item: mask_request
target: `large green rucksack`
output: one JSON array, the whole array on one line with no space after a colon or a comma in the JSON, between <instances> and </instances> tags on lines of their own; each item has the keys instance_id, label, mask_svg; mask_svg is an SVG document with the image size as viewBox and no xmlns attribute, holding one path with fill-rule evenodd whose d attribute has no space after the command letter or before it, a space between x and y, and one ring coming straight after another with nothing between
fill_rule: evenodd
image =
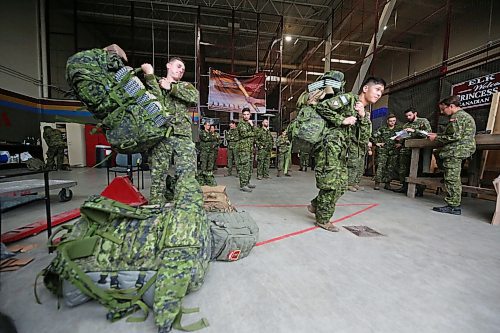
<instances>
[{"instance_id":1,"label":"large green rucksack","mask_svg":"<svg viewBox=\"0 0 500 333\"><path fill-rule=\"evenodd\" d=\"M167 136L168 119L163 116L163 106L151 93L147 91L143 83L135 76L136 72L130 67L126 67L119 56L102 49L92 49L77 53L68 59L66 67L66 79L76 96L101 123L108 141L119 153L139 153L147 150L159 142L163 137Z\"/></svg>"},{"instance_id":2,"label":"large green rucksack","mask_svg":"<svg viewBox=\"0 0 500 333\"><path fill-rule=\"evenodd\" d=\"M107 318L111 320L119 319L139 309L147 313L147 308L153 308L159 332L168 332L172 328L199 328L209 325L203 320L190 327L182 327L179 322L183 311L181 307L182 298L188 293L201 287L210 260L211 243L208 220L203 207L202 193L194 179L177 183L173 207L167 210L136 208L99 196L89 198L81 208L81 218L72 226L64 226L68 231L54 248L57 252L56 257L46 269L41 272L46 287L58 296L64 297L67 306L74 306L94 298L109 309Z\"/></svg>"},{"instance_id":3,"label":"large green rucksack","mask_svg":"<svg viewBox=\"0 0 500 333\"><path fill-rule=\"evenodd\" d=\"M212 239L212 244L211 259L221 261L234 261L248 256L258 240L259 229L256 223L247 212L209 212L208 215Z\"/></svg>"}]
</instances>

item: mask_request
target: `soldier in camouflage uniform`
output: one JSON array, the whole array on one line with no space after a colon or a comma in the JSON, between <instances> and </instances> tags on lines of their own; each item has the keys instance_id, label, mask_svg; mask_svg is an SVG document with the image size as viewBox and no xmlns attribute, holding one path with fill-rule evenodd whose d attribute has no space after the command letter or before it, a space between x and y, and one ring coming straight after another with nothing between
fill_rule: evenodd
<instances>
[{"instance_id":1,"label":"soldier in camouflage uniform","mask_svg":"<svg viewBox=\"0 0 500 333\"><path fill-rule=\"evenodd\" d=\"M43 137L48 147L46 154L46 165L47 169L51 170L55 169L68 170L69 168L63 164L64 160L64 151L66 147L66 144L62 137L62 133L58 130L49 126L44 126ZM55 159L57 162L56 164Z\"/></svg>"},{"instance_id":2,"label":"soldier in camouflage uniform","mask_svg":"<svg viewBox=\"0 0 500 333\"><path fill-rule=\"evenodd\" d=\"M200 171L198 180L202 185L215 186L215 179L213 175L214 156L213 151L213 147L214 137L210 130L211 126L208 122L204 122L204 130L200 132L199 136L200 140L199 146L200 150Z\"/></svg>"},{"instance_id":3,"label":"soldier in camouflage uniform","mask_svg":"<svg viewBox=\"0 0 500 333\"><path fill-rule=\"evenodd\" d=\"M285 169L286 157L289 152L290 146L291 144L288 137L287 130L283 130L281 135L277 138L276 147L277 145L277 177L281 177L281 172ZM288 172L284 175L287 176L291 176Z\"/></svg>"},{"instance_id":4,"label":"soldier in camouflage uniform","mask_svg":"<svg viewBox=\"0 0 500 333\"><path fill-rule=\"evenodd\" d=\"M195 177L197 168L195 144L192 140L191 119L188 108L197 105L199 97L198 91L192 84L180 81L185 71L185 65L181 59L174 57L167 64L167 76L158 81L150 64L142 64L142 69L145 74L146 84L151 91L160 101L164 108L164 115L171 119L169 124L172 128L171 135L161 140L151 151L151 179L150 204L165 205L166 178L172 156L174 157L176 185L187 177Z\"/></svg>"},{"instance_id":5,"label":"soldier in camouflage uniform","mask_svg":"<svg viewBox=\"0 0 500 333\"><path fill-rule=\"evenodd\" d=\"M262 126L256 130L256 136L255 141L258 149L257 156L257 179L260 180L263 178L269 178L269 168L270 164L271 152L274 142L273 138L269 129L269 122L267 118L262 121Z\"/></svg>"},{"instance_id":6,"label":"soldier in camouflage uniform","mask_svg":"<svg viewBox=\"0 0 500 333\"><path fill-rule=\"evenodd\" d=\"M309 165L310 155L310 147L301 146L300 150L299 151L299 162L300 164L299 171L303 171L306 172Z\"/></svg>"},{"instance_id":7,"label":"soldier in camouflage uniform","mask_svg":"<svg viewBox=\"0 0 500 333\"><path fill-rule=\"evenodd\" d=\"M250 119L251 114L250 109L246 107L242 109L242 115L243 119L237 124L237 132L239 139L237 148L238 152L238 164L239 162L238 170L240 185L240 190L246 192L252 192L252 189L256 187L255 185L250 183L250 181L253 169L253 157L254 135L254 130L252 121Z\"/></svg>"},{"instance_id":8,"label":"soldier in camouflage uniform","mask_svg":"<svg viewBox=\"0 0 500 333\"><path fill-rule=\"evenodd\" d=\"M230 123L230 129L227 133L226 142L227 140L227 172L226 176L231 176L232 174L233 164L237 168L238 163L237 158L238 154L236 148L238 140L239 142L238 134L236 128L236 121L232 120Z\"/></svg>"},{"instance_id":9,"label":"soldier in camouflage uniform","mask_svg":"<svg viewBox=\"0 0 500 333\"><path fill-rule=\"evenodd\" d=\"M211 149L213 156L213 160L212 169L213 171L217 170L217 161L219 149L220 141L221 143L220 136L220 135L218 131L216 131L216 127L212 124L210 127L210 132L212 136L212 145Z\"/></svg>"},{"instance_id":10,"label":"soldier in camouflage uniform","mask_svg":"<svg viewBox=\"0 0 500 333\"><path fill-rule=\"evenodd\" d=\"M373 135L372 139L377 147L376 154L376 166L377 164L375 179L375 183L374 190L380 190L380 183L385 183L384 189L391 190L390 183L395 176L397 170L398 156L398 151L396 148L396 144L395 140L390 138L395 136L397 132L401 130L401 126L396 125L397 120L394 114L390 114L386 119L387 126L381 126Z\"/></svg>"},{"instance_id":11,"label":"soldier in camouflage uniform","mask_svg":"<svg viewBox=\"0 0 500 333\"><path fill-rule=\"evenodd\" d=\"M403 129L410 135L408 138L425 138L426 135L420 131L424 131L428 133L432 131L429 121L424 118L418 118L416 109L410 108L405 111L405 117L407 118L408 122L403 125ZM400 182L403 184L401 188L393 191L397 193L406 193L408 188L408 184L405 180L409 173L411 158L411 148L407 148L404 143L407 138L402 139L398 137L396 140L400 146L399 153L399 166L398 173ZM425 186L418 184L416 196L422 196Z\"/></svg>"},{"instance_id":12,"label":"soldier in camouflage uniform","mask_svg":"<svg viewBox=\"0 0 500 333\"><path fill-rule=\"evenodd\" d=\"M334 226L330 220L335 210L336 203L346 190L348 178L347 169L347 151L349 142L357 126L363 131L369 124L368 114L364 111L365 107L376 102L382 95L385 85L385 81L379 78L369 77L363 85L360 95L346 94L340 94L336 91L337 95L326 99L317 104L316 110L327 122L327 131L322 141L314 147L316 160L315 174L316 178L316 186L319 190L318 195L313 199L308 207L308 211L315 214L316 225L328 231L337 232L338 228ZM342 72L334 72L330 75L336 80L343 82L344 77Z\"/></svg>"},{"instance_id":13,"label":"soldier in camouflage uniform","mask_svg":"<svg viewBox=\"0 0 500 333\"><path fill-rule=\"evenodd\" d=\"M440 101L439 106L441 112L450 118L443 134L430 133L428 138L432 141L436 141L444 145L442 148L437 151L438 164L444 171L444 183L447 194L445 198L446 206L433 208L434 211L457 215L461 215L461 195L462 191L461 174L462 161L468 158L475 152L476 148L475 138L476 130L475 122L471 115L460 108L460 100L458 96L451 96Z\"/></svg>"}]
</instances>

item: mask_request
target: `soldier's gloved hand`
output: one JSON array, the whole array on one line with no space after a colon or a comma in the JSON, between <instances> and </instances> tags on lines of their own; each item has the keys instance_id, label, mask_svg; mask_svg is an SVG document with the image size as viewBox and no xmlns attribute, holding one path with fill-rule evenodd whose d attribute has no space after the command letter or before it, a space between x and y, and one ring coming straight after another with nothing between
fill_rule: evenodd
<instances>
[{"instance_id":1,"label":"soldier's gloved hand","mask_svg":"<svg viewBox=\"0 0 500 333\"><path fill-rule=\"evenodd\" d=\"M357 120L357 118L355 116L352 116L345 118L342 122L343 125L348 125L350 126L355 124Z\"/></svg>"}]
</instances>

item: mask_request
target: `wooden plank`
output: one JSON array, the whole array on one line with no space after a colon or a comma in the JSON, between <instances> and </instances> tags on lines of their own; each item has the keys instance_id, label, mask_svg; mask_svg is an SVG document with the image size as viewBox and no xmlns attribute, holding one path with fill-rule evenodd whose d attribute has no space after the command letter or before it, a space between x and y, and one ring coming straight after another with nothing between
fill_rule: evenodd
<instances>
[{"instance_id":1,"label":"wooden plank","mask_svg":"<svg viewBox=\"0 0 500 333\"><path fill-rule=\"evenodd\" d=\"M444 188L444 184L441 182L441 178L423 177L411 178L413 177L407 177L406 180L409 183L424 185L433 188L440 188L438 187ZM496 191L494 189L478 187L476 186L462 185L462 192L481 194L490 195L496 195Z\"/></svg>"},{"instance_id":2,"label":"wooden plank","mask_svg":"<svg viewBox=\"0 0 500 333\"><path fill-rule=\"evenodd\" d=\"M420 148L412 148L411 157L410 167L409 178L417 178L419 160L420 152ZM415 198L416 183L409 182L408 185L407 196L411 198Z\"/></svg>"},{"instance_id":3,"label":"wooden plank","mask_svg":"<svg viewBox=\"0 0 500 333\"><path fill-rule=\"evenodd\" d=\"M494 215L492 220L492 224L495 225L500 225L500 176L493 181L493 183L497 193L496 207Z\"/></svg>"}]
</instances>

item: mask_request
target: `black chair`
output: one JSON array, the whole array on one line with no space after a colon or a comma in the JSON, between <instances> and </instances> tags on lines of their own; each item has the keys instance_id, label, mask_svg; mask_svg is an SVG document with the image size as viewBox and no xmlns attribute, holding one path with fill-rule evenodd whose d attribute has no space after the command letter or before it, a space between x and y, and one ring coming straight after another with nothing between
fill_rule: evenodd
<instances>
[{"instance_id":1,"label":"black chair","mask_svg":"<svg viewBox=\"0 0 500 333\"><path fill-rule=\"evenodd\" d=\"M111 167L107 166L107 181L109 185L110 179L109 175L111 171L114 173L114 177L121 173L127 174L130 172L132 175L137 170L138 189L140 186L140 174L141 172L142 185L142 189L144 189L144 172L141 166L142 161L142 157L140 153L131 154L131 161L129 166L128 158L128 154L122 154L118 153L115 158L115 166ZM131 180L133 183L133 176Z\"/></svg>"}]
</instances>

